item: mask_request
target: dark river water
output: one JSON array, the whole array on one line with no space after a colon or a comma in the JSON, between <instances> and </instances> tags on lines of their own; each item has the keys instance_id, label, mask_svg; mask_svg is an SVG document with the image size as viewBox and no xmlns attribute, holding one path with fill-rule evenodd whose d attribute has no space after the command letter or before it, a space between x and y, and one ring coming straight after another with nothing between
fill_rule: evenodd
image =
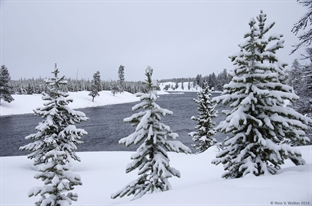
<instances>
[{"instance_id":1,"label":"dark river water","mask_svg":"<svg viewBox=\"0 0 312 206\"><path fill-rule=\"evenodd\" d=\"M119 139L127 136L134 132L134 128L128 123L124 123L123 119L137 112L133 112L131 108L139 102L133 102L135 103L130 103L88 108L80 109L75 109L85 113L89 120L83 123L75 125L77 126L75 127L84 129L89 133L81 139L85 142L78 146L78 151L127 151L136 150L137 146L126 147L118 144ZM188 133L194 130L196 124L193 120L189 119L197 114L197 105L193 100L193 98L197 98L197 93L193 92L188 92L183 94L179 94L161 95L156 101L162 108L171 110L173 115L162 117L162 122L171 127L174 132L179 134L179 140L189 147L194 151L191 145L193 143L191 137L188 136ZM0 156L8 156L27 155L28 153L24 151L19 151L19 147L27 144L31 141L25 140L25 136L36 133L35 128L42 119L33 115L35 114L25 114L23 115L17 115L0 117ZM218 123L226 117L220 112L224 109L223 105L217 105L218 117L213 120ZM225 137L223 134L217 133L215 137L218 141L222 141Z\"/></svg>"}]
</instances>

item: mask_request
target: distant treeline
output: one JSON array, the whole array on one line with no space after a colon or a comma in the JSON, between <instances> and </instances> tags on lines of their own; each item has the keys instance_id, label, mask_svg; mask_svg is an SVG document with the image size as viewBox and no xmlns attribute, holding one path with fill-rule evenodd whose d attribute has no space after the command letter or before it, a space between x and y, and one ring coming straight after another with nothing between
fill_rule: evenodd
<instances>
[{"instance_id":1,"label":"distant treeline","mask_svg":"<svg viewBox=\"0 0 312 206\"><path fill-rule=\"evenodd\" d=\"M198 86L203 88L204 80L208 82L209 87L214 87L215 90L223 91L223 85L229 82L230 78L225 68L224 71L217 75L214 73L210 74L207 76L198 75L194 78L181 78L165 79L159 80L159 83L168 82L182 83L183 82L193 82L193 87ZM11 88L11 94L39 94L46 90L46 86L44 82L44 78L38 78L24 79L17 80L11 80L9 84ZM67 85L62 89L65 91L73 92L82 91L91 91L91 84L92 84L91 80L81 79L80 80L68 78L67 81L68 81ZM145 86L142 82L138 81L137 82L131 81L125 81L123 90L131 93L144 92L145 90ZM110 91L116 85L118 85L118 80L110 81L101 81L101 90L106 90Z\"/></svg>"},{"instance_id":2,"label":"distant treeline","mask_svg":"<svg viewBox=\"0 0 312 206\"><path fill-rule=\"evenodd\" d=\"M41 78L35 79L34 78L30 79L10 80L11 92L13 94L39 94L46 90L46 86L43 78ZM68 82L66 86L64 86L63 90L66 91L72 92L83 91L91 91L91 82L90 80L82 79L78 80L69 78L67 81ZM124 91L127 91L131 93L135 93L140 91L143 92L145 87L141 82L125 82L124 85ZM110 90L116 85L118 81L101 81L101 90Z\"/></svg>"},{"instance_id":3,"label":"distant treeline","mask_svg":"<svg viewBox=\"0 0 312 206\"><path fill-rule=\"evenodd\" d=\"M215 73L210 74L206 76L201 76L203 75L199 74L194 78L179 78L167 79L163 79L159 81L160 83L171 82L180 83L189 82L193 82L193 87L199 86L199 87L203 88L205 80L207 82L209 87L212 88L214 88L214 90L222 91L224 85L230 82L231 78L228 73L226 69L225 68L222 72L216 75Z\"/></svg>"}]
</instances>

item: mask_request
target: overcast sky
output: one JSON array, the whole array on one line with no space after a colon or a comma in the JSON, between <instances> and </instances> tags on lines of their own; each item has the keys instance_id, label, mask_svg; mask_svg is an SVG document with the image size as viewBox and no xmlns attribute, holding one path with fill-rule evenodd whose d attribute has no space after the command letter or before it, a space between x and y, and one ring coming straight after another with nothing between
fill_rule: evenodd
<instances>
[{"instance_id":1,"label":"overcast sky","mask_svg":"<svg viewBox=\"0 0 312 206\"><path fill-rule=\"evenodd\" d=\"M56 62L61 73L68 78L82 78L91 79L95 71L100 71L102 80L118 79L118 66L125 65L125 80L145 80L144 71L150 65L154 70L153 79L162 79L184 77L194 77L198 74L207 75L213 72L221 72L224 68L231 70L233 65L228 56L239 51L238 44L242 42L244 34L249 31L249 20L256 17L262 9L268 16L267 23L276 22L271 32L284 34L285 48L276 53L279 59L291 65L293 59L299 57L300 51L290 56L291 46L298 43L298 39L291 31L292 27L307 10L294 0L229 1L211 1L207 0L195 1L164 1L152 0L130 1L26 1L0 1L1 18L1 46L0 64L6 65L9 70L12 79L46 77L50 76Z\"/></svg>"}]
</instances>

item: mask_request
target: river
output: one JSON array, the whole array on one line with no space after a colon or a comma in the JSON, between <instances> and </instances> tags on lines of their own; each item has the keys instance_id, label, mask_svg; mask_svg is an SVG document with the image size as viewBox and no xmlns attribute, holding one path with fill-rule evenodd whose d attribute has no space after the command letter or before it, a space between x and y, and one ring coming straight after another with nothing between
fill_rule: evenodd
<instances>
[{"instance_id":1,"label":"river","mask_svg":"<svg viewBox=\"0 0 312 206\"><path fill-rule=\"evenodd\" d=\"M134 146L126 147L123 145L118 144L119 139L127 136L134 132L134 128L128 123L124 123L123 119L130 116L135 113L131 109L137 102L132 103L120 104L88 108L76 109L85 113L89 119L88 121L76 125L76 127L84 129L89 133L81 139L85 142L78 146L78 151L130 151L134 150L139 146ZM172 131L179 134L179 140L189 147L194 151L191 145L193 142L188 133L194 130L196 124L193 120L189 119L197 114L197 104L192 100L198 96L195 92L187 92L183 94L179 94L161 95L156 101L162 108L171 110L173 115L162 117L162 122L171 127ZM25 140L25 136L36 133L35 128L42 119L33 115L35 114L24 114L22 115L16 115L0 117L0 123L1 127L0 132L0 139L1 143L0 152L0 156L12 156L27 155L27 152L23 151L19 151L19 147L25 145L31 141ZM217 108L219 116L214 120L217 124L226 117L221 112L223 108L223 105L218 105ZM214 136L218 141L222 141L225 138L223 134L218 133Z\"/></svg>"}]
</instances>

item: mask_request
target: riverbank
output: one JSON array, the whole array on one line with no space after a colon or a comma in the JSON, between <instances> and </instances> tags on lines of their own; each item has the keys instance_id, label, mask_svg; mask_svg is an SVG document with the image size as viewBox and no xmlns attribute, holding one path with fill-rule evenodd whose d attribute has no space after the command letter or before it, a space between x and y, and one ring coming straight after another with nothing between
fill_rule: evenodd
<instances>
[{"instance_id":1,"label":"riverbank","mask_svg":"<svg viewBox=\"0 0 312 206\"><path fill-rule=\"evenodd\" d=\"M97 96L92 103L92 97L88 95L90 91L81 91L77 92L69 92L69 97L74 100L69 106L74 109L84 108L118 104L135 102L140 100L135 95L128 92L119 93L114 96L110 91L103 91L99 92L101 96ZM15 99L10 103L6 102L2 100L0 107L0 116L14 115L21 114L26 114L33 113L33 110L39 107L42 107L44 102L41 94L34 94L32 95L11 95ZM158 94L168 94L167 92L163 91L159 91Z\"/></svg>"},{"instance_id":2,"label":"riverbank","mask_svg":"<svg viewBox=\"0 0 312 206\"><path fill-rule=\"evenodd\" d=\"M94 102L92 102L92 97L88 95L90 93L87 91L81 91L77 92L69 92L69 97L74 100L69 106L74 109L100 106L117 104L133 102L140 100L136 96L132 94L127 92L119 93L114 96L110 91L101 91L99 96L94 99ZM42 107L44 102L41 94L35 94L33 95L11 95L15 100L10 103L3 101L0 107L0 116L12 115L23 114L33 113L33 110L39 107Z\"/></svg>"}]
</instances>

